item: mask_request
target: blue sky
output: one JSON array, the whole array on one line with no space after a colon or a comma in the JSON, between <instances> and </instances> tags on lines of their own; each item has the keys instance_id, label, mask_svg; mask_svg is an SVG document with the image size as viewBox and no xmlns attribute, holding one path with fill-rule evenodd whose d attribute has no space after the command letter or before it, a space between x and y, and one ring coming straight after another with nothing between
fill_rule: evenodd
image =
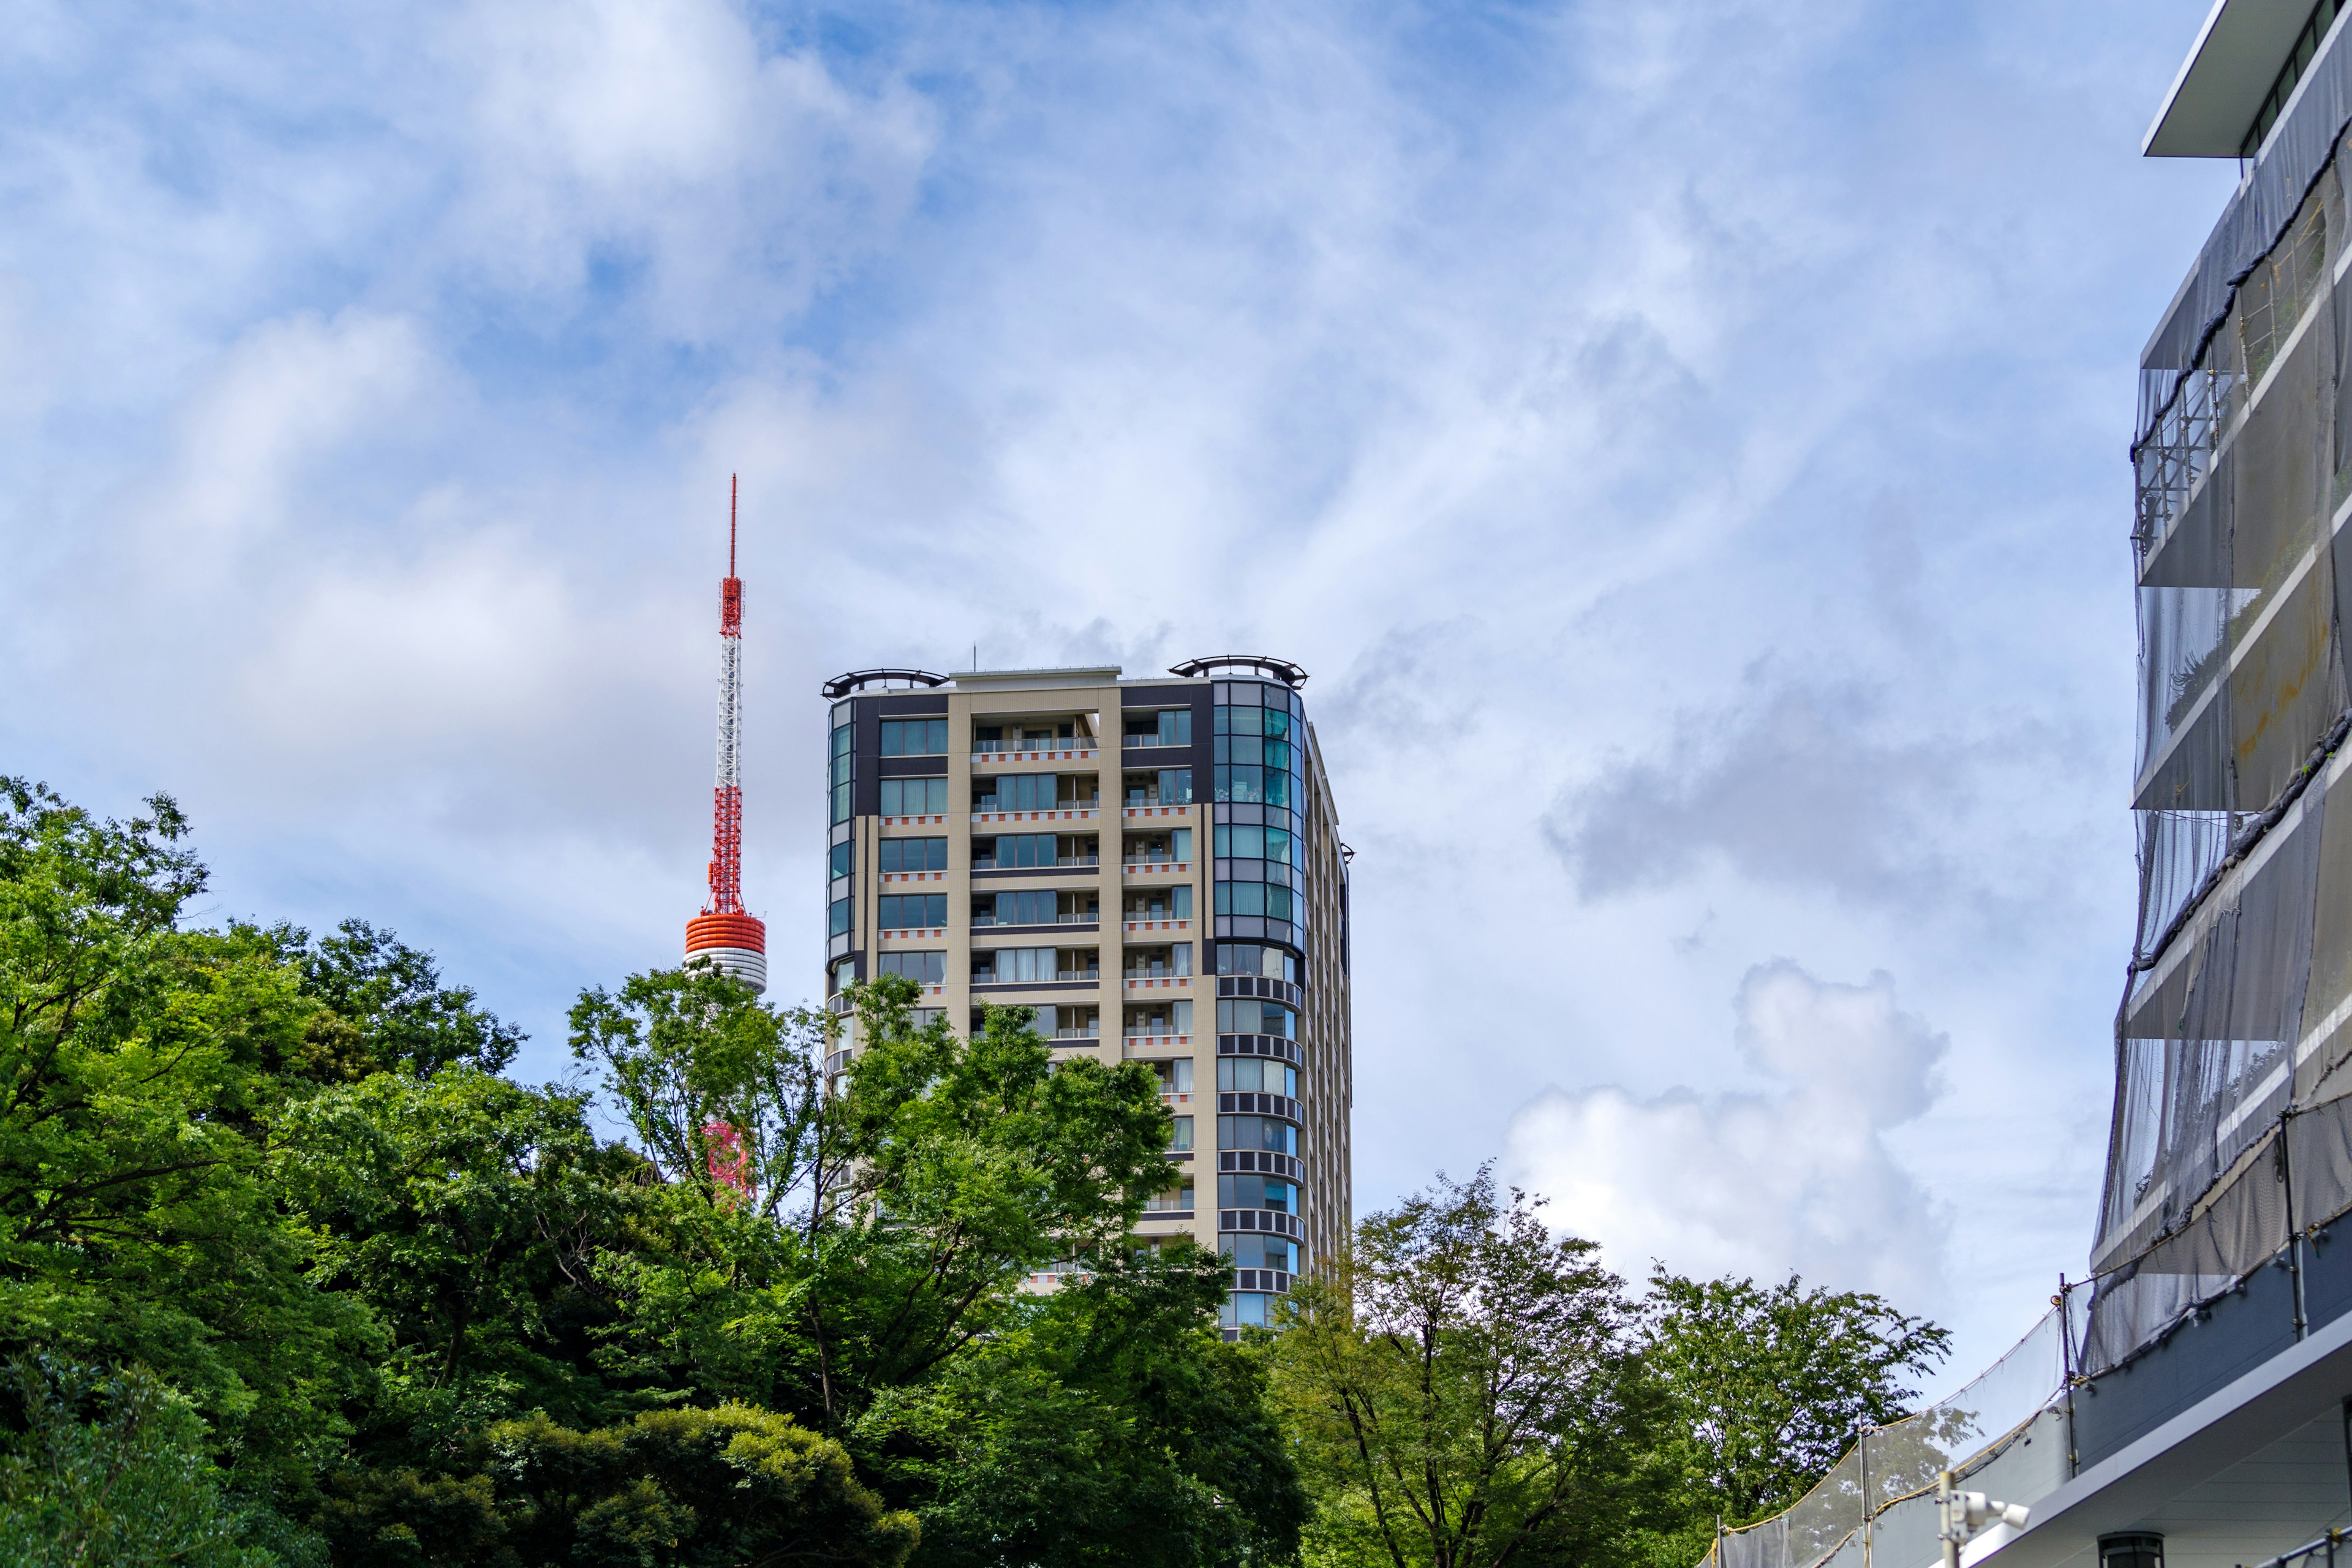
<instances>
[{"instance_id":1,"label":"blue sky","mask_svg":"<svg viewBox=\"0 0 2352 1568\"><path fill-rule=\"evenodd\" d=\"M2084 1256L2105 1130L2112 1015L2131 932L2129 440L2136 353L2218 212L2234 169L2137 159L2137 143L2202 13L2196 2L1950 5L766 6L506 1L490 5L22 5L0 49L1 765L114 812L166 788L194 816L221 915L389 922L533 1032L524 1076L563 1072L562 1010L580 987L669 960L700 894L709 756L712 607L730 471L743 475L749 650L748 873L783 997L817 982L820 679L872 665L1165 664L1238 647L1299 660L1356 860L1359 1208L1494 1157L1637 1278L1650 1259L1882 1289L1961 1328L1961 1363L1988 1360Z\"/></svg>"}]
</instances>

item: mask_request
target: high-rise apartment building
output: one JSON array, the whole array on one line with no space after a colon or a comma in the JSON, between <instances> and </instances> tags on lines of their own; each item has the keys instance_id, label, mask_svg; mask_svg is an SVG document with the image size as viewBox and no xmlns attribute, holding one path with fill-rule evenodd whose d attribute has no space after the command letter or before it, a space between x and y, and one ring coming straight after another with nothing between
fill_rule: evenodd
<instances>
[{"instance_id":1,"label":"high-rise apartment building","mask_svg":"<svg viewBox=\"0 0 2352 1568\"><path fill-rule=\"evenodd\" d=\"M1189 661L1161 678L1129 679L1116 668L965 672L861 670L829 681L826 995L835 1005L846 982L895 973L920 985L922 1005L969 1029L987 1005L1032 1006L1057 1057L1147 1063L1176 1122L1168 1184L1139 1226L1142 1242L1185 1234L1232 1260L1224 1327L1262 1323L1297 1273L1342 1240L1351 1215L1348 856L1296 667L1275 658L1232 657Z\"/></svg>"}]
</instances>

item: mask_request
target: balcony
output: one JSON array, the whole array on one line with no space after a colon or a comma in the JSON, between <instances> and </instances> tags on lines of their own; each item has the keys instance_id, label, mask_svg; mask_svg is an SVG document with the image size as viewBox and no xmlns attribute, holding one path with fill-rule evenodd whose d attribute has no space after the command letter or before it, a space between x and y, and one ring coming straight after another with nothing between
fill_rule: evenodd
<instances>
[{"instance_id":1,"label":"balcony","mask_svg":"<svg viewBox=\"0 0 2352 1568\"><path fill-rule=\"evenodd\" d=\"M970 922L974 930L1003 925L1009 928L1025 929L1039 925L1050 924L1093 927L1100 925L1098 912L1056 912L1051 919L1031 921L1011 921L999 922L992 913L975 913Z\"/></svg>"},{"instance_id":2,"label":"balcony","mask_svg":"<svg viewBox=\"0 0 2352 1568\"><path fill-rule=\"evenodd\" d=\"M973 799L971 818L973 822L1013 821L1087 820L1098 816L1099 796L1058 802L1052 806L1009 808L1003 805L999 796L982 796Z\"/></svg>"},{"instance_id":3,"label":"balcony","mask_svg":"<svg viewBox=\"0 0 2352 1568\"><path fill-rule=\"evenodd\" d=\"M1089 735L1047 741L996 742L976 741L970 759L976 767L1001 767L1008 763L1088 761L1097 758L1097 740Z\"/></svg>"},{"instance_id":4,"label":"balcony","mask_svg":"<svg viewBox=\"0 0 2352 1568\"><path fill-rule=\"evenodd\" d=\"M1083 868L1098 867L1100 860L1099 855L1058 856L1052 866L1019 867L1000 867L994 857L974 857L972 870Z\"/></svg>"}]
</instances>

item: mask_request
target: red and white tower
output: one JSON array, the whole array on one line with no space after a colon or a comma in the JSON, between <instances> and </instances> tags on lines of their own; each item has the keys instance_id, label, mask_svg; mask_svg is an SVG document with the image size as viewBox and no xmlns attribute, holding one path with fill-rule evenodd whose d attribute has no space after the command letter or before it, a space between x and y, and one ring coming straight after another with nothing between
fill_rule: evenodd
<instances>
[{"instance_id":1,"label":"red and white tower","mask_svg":"<svg viewBox=\"0 0 2352 1568\"><path fill-rule=\"evenodd\" d=\"M686 960L704 960L763 993L766 980L764 923L743 910L741 895L741 796L740 773L741 582L735 574L736 486L730 478L730 562L720 597L720 678L712 858L709 866L709 899L702 913L687 924Z\"/></svg>"}]
</instances>

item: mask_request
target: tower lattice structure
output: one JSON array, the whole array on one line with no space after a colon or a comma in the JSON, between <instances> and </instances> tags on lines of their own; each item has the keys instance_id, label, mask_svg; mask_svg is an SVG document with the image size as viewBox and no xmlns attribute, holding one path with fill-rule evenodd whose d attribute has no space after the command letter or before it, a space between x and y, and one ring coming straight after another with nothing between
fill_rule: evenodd
<instances>
[{"instance_id":1,"label":"tower lattice structure","mask_svg":"<svg viewBox=\"0 0 2352 1568\"><path fill-rule=\"evenodd\" d=\"M708 871L709 894L702 912L687 924L686 958L690 962L703 960L764 992L766 976L764 924L744 910L741 885L742 804L740 770L742 584L736 572L739 486L730 479L730 558L720 594L720 662L712 848Z\"/></svg>"}]
</instances>

